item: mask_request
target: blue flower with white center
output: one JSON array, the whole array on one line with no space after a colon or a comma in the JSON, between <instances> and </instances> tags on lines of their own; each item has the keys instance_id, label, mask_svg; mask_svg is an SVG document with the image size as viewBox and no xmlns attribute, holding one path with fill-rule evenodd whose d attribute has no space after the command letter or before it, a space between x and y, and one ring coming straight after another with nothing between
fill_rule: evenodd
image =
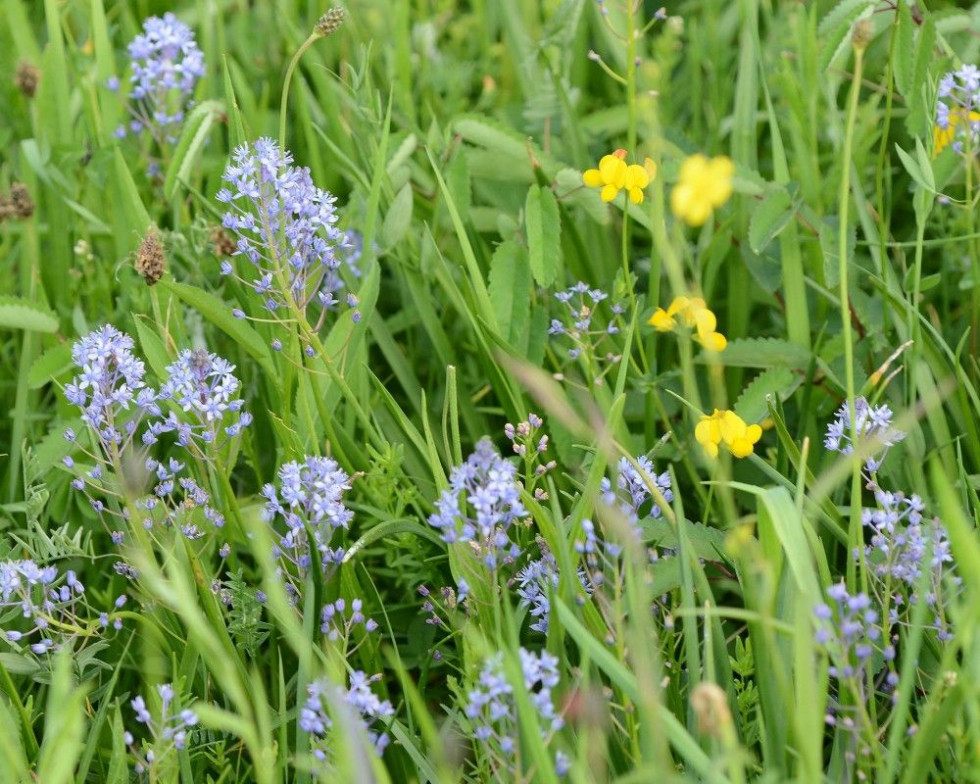
<instances>
[{"instance_id":1,"label":"blue flower with white center","mask_svg":"<svg viewBox=\"0 0 980 784\"><path fill-rule=\"evenodd\" d=\"M863 397L857 397L854 402L855 430L858 440L875 440L883 448L878 456L873 456L867 459L865 467L869 474L875 472L880 465L888 448L904 439L905 434L892 426L893 413L887 405L873 406ZM851 454L854 448L851 435L852 429L848 405L846 401L837 412L834 420L828 424L824 444L827 449L845 454Z\"/></svg>"},{"instance_id":2,"label":"blue flower with white center","mask_svg":"<svg viewBox=\"0 0 980 784\"><path fill-rule=\"evenodd\" d=\"M105 455L117 454L132 440L139 423L144 416L158 416L160 412L156 400L156 393L144 383L145 364L133 354L133 339L109 324L78 340L72 347L72 361L82 372L64 387L66 400L82 409L81 418L95 435ZM67 440L75 442L75 433L69 430L64 434Z\"/></svg>"},{"instance_id":3,"label":"blue flower with white center","mask_svg":"<svg viewBox=\"0 0 980 784\"><path fill-rule=\"evenodd\" d=\"M192 97L196 83L205 73L203 54L197 45L192 31L173 14L168 12L162 17L149 17L144 22L142 31L128 46L132 69L129 111L132 117L128 130L134 133L147 132L161 145L175 143L187 110L193 106ZM116 130L116 137L124 137L127 131L125 125ZM118 88L118 79L106 86Z\"/></svg>"},{"instance_id":4,"label":"blue flower with white center","mask_svg":"<svg viewBox=\"0 0 980 784\"><path fill-rule=\"evenodd\" d=\"M441 531L443 540L450 544L457 542L472 544L486 565L493 569L516 558L520 550L509 538L508 531L513 522L529 516L521 499L521 487L517 481L517 468L503 458L488 438L482 438L466 461L452 470L449 480L450 487L443 491L436 503L436 511L429 517L429 524Z\"/></svg>"},{"instance_id":5,"label":"blue flower with white center","mask_svg":"<svg viewBox=\"0 0 980 784\"><path fill-rule=\"evenodd\" d=\"M167 432L176 432L178 444L187 448L196 441L207 447L221 447L226 440L239 435L252 421L251 415L243 409L244 401L237 397L241 383L233 373L235 367L225 360L203 349L181 351L177 360L166 368L167 378L160 390L159 399L172 401L183 413L179 415L171 410L165 418L151 423L143 437L145 444L155 443L160 435Z\"/></svg>"},{"instance_id":6,"label":"blue flower with white center","mask_svg":"<svg viewBox=\"0 0 980 784\"><path fill-rule=\"evenodd\" d=\"M251 265L251 272L236 271L231 264L222 265L222 273L234 276L265 300L265 308L277 318L279 309L316 310L314 320L317 331L325 322L327 313L339 304L338 294L345 288L343 269L358 275L354 262L361 249L353 247L350 235L338 229L334 196L314 185L308 168L294 167L292 155L270 138L261 138L252 145L244 144L236 148L222 178L228 185L217 193L216 199L227 207L222 226L238 236L235 256L244 257Z\"/></svg>"},{"instance_id":7,"label":"blue flower with white center","mask_svg":"<svg viewBox=\"0 0 980 784\"><path fill-rule=\"evenodd\" d=\"M344 505L344 495L350 487L350 476L330 457L308 456L301 462L293 461L285 464L278 470L279 490L272 484L266 484L261 493L266 498L265 517L270 524L281 518L285 524L286 532L276 531L280 538L275 547L275 556L287 564L291 564L300 575L305 574L316 559L324 573L337 566L344 556L342 549L329 547L336 529L349 527L354 514ZM297 589L287 581L287 590L295 596Z\"/></svg>"}]
</instances>

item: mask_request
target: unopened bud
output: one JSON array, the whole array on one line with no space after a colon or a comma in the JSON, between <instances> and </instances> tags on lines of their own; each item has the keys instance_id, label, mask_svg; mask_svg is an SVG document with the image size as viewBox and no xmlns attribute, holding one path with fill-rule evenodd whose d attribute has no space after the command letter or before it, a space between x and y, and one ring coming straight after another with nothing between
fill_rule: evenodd
<instances>
[{"instance_id":1,"label":"unopened bud","mask_svg":"<svg viewBox=\"0 0 980 784\"><path fill-rule=\"evenodd\" d=\"M855 24L852 31L852 45L855 50L865 50L873 37L873 26L870 19L864 18L858 20Z\"/></svg>"}]
</instances>

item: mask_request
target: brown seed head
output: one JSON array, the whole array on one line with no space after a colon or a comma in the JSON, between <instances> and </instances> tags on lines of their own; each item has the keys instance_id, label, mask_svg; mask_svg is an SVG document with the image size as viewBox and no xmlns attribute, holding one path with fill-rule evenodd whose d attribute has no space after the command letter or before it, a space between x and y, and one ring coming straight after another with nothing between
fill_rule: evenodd
<instances>
[{"instance_id":1,"label":"brown seed head","mask_svg":"<svg viewBox=\"0 0 980 784\"><path fill-rule=\"evenodd\" d=\"M857 21L854 25L852 32L852 45L855 50L865 50L873 37L873 26L870 19L865 18Z\"/></svg>"},{"instance_id":2,"label":"brown seed head","mask_svg":"<svg viewBox=\"0 0 980 784\"><path fill-rule=\"evenodd\" d=\"M151 226L149 230L142 240L137 251L135 266L138 273L142 275L147 284L151 286L160 280L165 270L165 260L164 249L156 228Z\"/></svg>"},{"instance_id":3,"label":"brown seed head","mask_svg":"<svg viewBox=\"0 0 980 784\"><path fill-rule=\"evenodd\" d=\"M26 186L22 183L16 182L11 185L9 197L0 196L0 221L11 219L26 220L32 216L35 210L35 205Z\"/></svg>"},{"instance_id":4,"label":"brown seed head","mask_svg":"<svg viewBox=\"0 0 980 784\"><path fill-rule=\"evenodd\" d=\"M237 251L237 246L233 238L220 226L214 226L209 234L212 245L212 250L215 256L219 257L229 257Z\"/></svg>"},{"instance_id":5,"label":"brown seed head","mask_svg":"<svg viewBox=\"0 0 980 784\"><path fill-rule=\"evenodd\" d=\"M697 685L691 695L691 704L698 721L699 729L707 735L718 736L722 728L731 724L732 718L725 692L716 684L706 681Z\"/></svg>"},{"instance_id":6,"label":"brown seed head","mask_svg":"<svg viewBox=\"0 0 980 784\"><path fill-rule=\"evenodd\" d=\"M29 62L21 61L18 65L15 74L15 83L19 91L28 98L33 98L35 94L40 78L40 72L38 68Z\"/></svg>"},{"instance_id":7,"label":"brown seed head","mask_svg":"<svg viewBox=\"0 0 980 784\"><path fill-rule=\"evenodd\" d=\"M325 37L336 31L343 23L346 14L344 9L340 7L333 7L323 14L315 25L314 32L317 36Z\"/></svg>"}]
</instances>

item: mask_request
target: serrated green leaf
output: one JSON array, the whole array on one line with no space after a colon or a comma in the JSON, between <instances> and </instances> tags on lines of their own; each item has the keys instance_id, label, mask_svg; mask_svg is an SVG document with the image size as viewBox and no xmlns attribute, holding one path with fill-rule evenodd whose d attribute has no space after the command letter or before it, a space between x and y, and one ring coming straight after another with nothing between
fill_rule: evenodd
<instances>
[{"instance_id":1,"label":"serrated green leaf","mask_svg":"<svg viewBox=\"0 0 980 784\"><path fill-rule=\"evenodd\" d=\"M757 205L751 216L749 228L749 243L754 253L761 254L772 241L788 224L792 219L795 213L795 208L787 191L781 188L769 192L762 202Z\"/></svg>"},{"instance_id":2,"label":"serrated green leaf","mask_svg":"<svg viewBox=\"0 0 980 784\"><path fill-rule=\"evenodd\" d=\"M536 282L543 287L550 286L556 278L560 257L560 216L556 199L550 189L532 185L528 192L525 204L525 221L529 253L530 268Z\"/></svg>"},{"instance_id":3,"label":"serrated green leaf","mask_svg":"<svg viewBox=\"0 0 980 784\"><path fill-rule=\"evenodd\" d=\"M810 362L810 352L804 347L777 338L741 338L730 341L720 356L722 363L730 367L785 367L803 370ZM708 361L703 354L696 359L700 364Z\"/></svg>"},{"instance_id":4,"label":"serrated green leaf","mask_svg":"<svg viewBox=\"0 0 980 784\"><path fill-rule=\"evenodd\" d=\"M197 105L188 115L184 123L179 141L173 159L168 167L164 188L164 195L168 200L174 197L178 183L187 180L197 163L211 127L224 111L224 107L219 101L209 100Z\"/></svg>"},{"instance_id":5,"label":"serrated green leaf","mask_svg":"<svg viewBox=\"0 0 980 784\"><path fill-rule=\"evenodd\" d=\"M526 251L520 244L514 241L507 241L497 246L491 261L489 280L489 294L500 326L501 334L513 345L520 345L522 336L526 333L530 313L531 273Z\"/></svg>"},{"instance_id":6,"label":"serrated green leaf","mask_svg":"<svg viewBox=\"0 0 980 784\"><path fill-rule=\"evenodd\" d=\"M697 557L706 560L717 561L723 557L726 534L721 530L684 519L678 522L683 525L688 544L692 546ZM674 524L664 518L643 520L640 524L645 542L658 547L676 550L679 546L678 536Z\"/></svg>"},{"instance_id":7,"label":"serrated green leaf","mask_svg":"<svg viewBox=\"0 0 980 784\"><path fill-rule=\"evenodd\" d=\"M914 81L915 67L915 54L913 46L913 38L914 24L909 6L905 0L897 0L897 27L893 61L894 77L896 86L902 95L908 97Z\"/></svg>"},{"instance_id":8,"label":"serrated green leaf","mask_svg":"<svg viewBox=\"0 0 980 784\"><path fill-rule=\"evenodd\" d=\"M194 286L164 278L158 285L174 294L234 340L254 359L260 364L263 370L271 378L276 378L276 372L270 357L268 347L256 331L243 320L234 317L228 305L213 295Z\"/></svg>"},{"instance_id":9,"label":"serrated green leaf","mask_svg":"<svg viewBox=\"0 0 980 784\"><path fill-rule=\"evenodd\" d=\"M777 367L766 370L757 376L743 389L734 406L734 411L748 423L759 423L768 413L768 400L771 396L782 401L787 399L803 381L803 377L786 367Z\"/></svg>"},{"instance_id":10,"label":"serrated green leaf","mask_svg":"<svg viewBox=\"0 0 980 784\"><path fill-rule=\"evenodd\" d=\"M28 385L30 389L38 389L64 373L72 367L71 344L66 342L58 344L48 349L34 361L28 375Z\"/></svg>"},{"instance_id":11,"label":"serrated green leaf","mask_svg":"<svg viewBox=\"0 0 980 784\"><path fill-rule=\"evenodd\" d=\"M384 247L391 248L398 244L404 237L411 223L413 208L413 192L411 184L407 183L400 189L392 202L384 219L381 232L381 240Z\"/></svg>"},{"instance_id":12,"label":"serrated green leaf","mask_svg":"<svg viewBox=\"0 0 980 784\"><path fill-rule=\"evenodd\" d=\"M53 333L58 330L58 318L51 310L44 306L19 297L11 296L0 296L0 328L9 328L30 331Z\"/></svg>"}]
</instances>

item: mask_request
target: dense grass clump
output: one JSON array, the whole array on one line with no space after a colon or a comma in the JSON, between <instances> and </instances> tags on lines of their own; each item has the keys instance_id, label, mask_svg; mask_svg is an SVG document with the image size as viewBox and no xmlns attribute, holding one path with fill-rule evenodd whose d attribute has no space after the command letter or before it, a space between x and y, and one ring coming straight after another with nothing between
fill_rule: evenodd
<instances>
[{"instance_id":1,"label":"dense grass clump","mask_svg":"<svg viewBox=\"0 0 980 784\"><path fill-rule=\"evenodd\" d=\"M0 403L0 712L0 782L314 782L974 781L980 779L980 536L980 69L980 5L877 0L795 3L689 0L662 7L637 0L352 1L341 9L310 2L3 0L0 20Z\"/></svg>"}]
</instances>

